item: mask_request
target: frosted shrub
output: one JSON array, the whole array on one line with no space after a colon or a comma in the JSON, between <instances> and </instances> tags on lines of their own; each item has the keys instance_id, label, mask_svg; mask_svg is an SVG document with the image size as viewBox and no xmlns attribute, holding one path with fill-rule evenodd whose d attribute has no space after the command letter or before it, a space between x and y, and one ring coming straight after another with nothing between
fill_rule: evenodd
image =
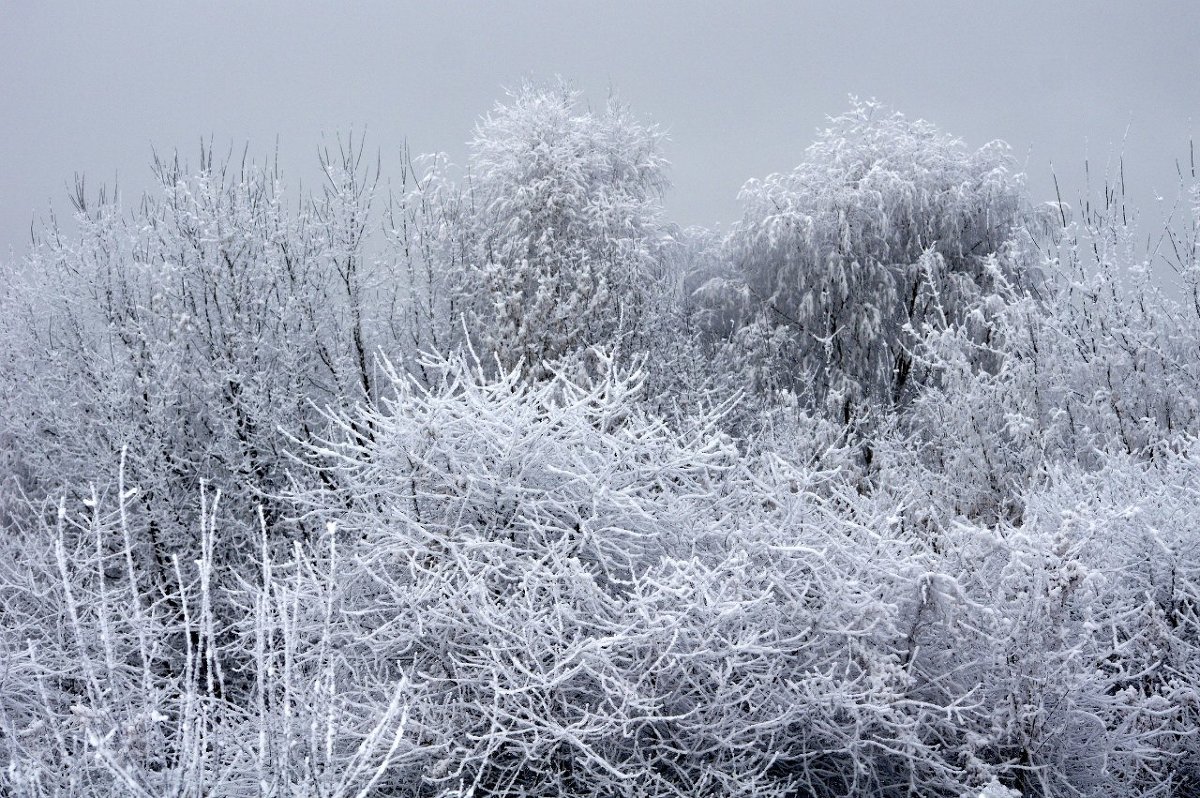
<instances>
[{"instance_id":1,"label":"frosted shrub","mask_svg":"<svg viewBox=\"0 0 1200 798\"><path fill-rule=\"evenodd\" d=\"M1023 527L945 524L934 537L906 516L921 496L873 491L837 477L838 463L791 462L772 453L740 455L712 416L678 432L638 406L639 378L597 351L591 380L524 381L518 371L492 373L460 358L425 362L434 384L387 369L380 406L330 414L336 437L304 443L300 456L318 478L302 481L292 497L304 526L325 530L281 557L261 526L252 573L224 582L212 556L219 535L217 498L204 496L198 561L172 560L173 583L164 591L144 588L128 508L139 497L123 486L24 542L9 541L15 564L4 572L5 691L1 703L6 786L16 795L354 795L375 790L414 796L505 794L604 795L961 795L998 779L1031 795L1086 794L1101 784L1129 795L1189 784L1196 715L1197 577L1187 558L1195 496L1172 487L1195 481L1191 454L1170 455L1154 465L1115 459L1103 473L1064 472L1029 502Z\"/></svg>"},{"instance_id":2,"label":"frosted shrub","mask_svg":"<svg viewBox=\"0 0 1200 798\"><path fill-rule=\"evenodd\" d=\"M1037 567L1040 575L1025 603L1041 617L1025 615L1015 632L1046 636L1041 642L1021 647L1042 652L1012 669L1044 696L1036 713L1024 716L1025 733L1038 736L1030 764L1045 768L1036 777L1050 794L1062 789L1057 779L1085 792L1100 789L1115 795L1144 795L1155 789L1185 794L1198 786L1196 725L1200 717L1200 613L1200 570L1192 553L1200 543L1194 523L1200 504L1194 485L1199 468L1195 439L1181 442L1182 452L1164 454L1149 463L1128 455L1113 456L1098 472L1060 471L1029 498L1029 519L1020 544L1035 557L1013 567Z\"/></svg>"},{"instance_id":3,"label":"frosted shrub","mask_svg":"<svg viewBox=\"0 0 1200 798\"><path fill-rule=\"evenodd\" d=\"M30 529L23 541L6 540L2 597L5 684L0 702L0 758L5 769L0 783L17 796L199 794L205 780L197 771L221 755L204 749L213 742L208 721L222 675L213 670L216 629L209 594L201 598L198 582L168 593L147 589L147 576L135 558L136 548L129 512L135 489L110 497L92 492L83 506L68 506L65 499L40 529ZM185 568L175 559L174 574L182 576ZM200 576L188 567L189 578Z\"/></svg>"},{"instance_id":4,"label":"frosted shrub","mask_svg":"<svg viewBox=\"0 0 1200 798\"><path fill-rule=\"evenodd\" d=\"M966 768L975 769L984 763L1026 795L1120 795L1187 794L1194 784L1196 692L1195 656L1199 630L1195 613L1198 575L1183 554L1197 545L1190 520L1199 511L1195 492L1184 489L1195 469L1194 442L1179 441L1182 450L1147 460L1123 454L1107 457L1101 470L1092 471L1073 465L1052 468L1035 489L1023 494L1025 505L1022 524L999 523L989 528L942 516L937 524L913 524L913 530L938 552L930 569L955 589L922 604L912 638L922 647L916 662L930 686L968 688L980 713L962 727ZM965 622L946 627L947 610ZM920 507L921 493L908 499Z\"/></svg>"},{"instance_id":5,"label":"frosted shrub","mask_svg":"<svg viewBox=\"0 0 1200 798\"><path fill-rule=\"evenodd\" d=\"M885 516L851 491L831 489L828 474L769 458L751 468L716 430L717 418L679 434L639 409L637 373L624 373L597 353L598 379L579 384L563 376L531 385L512 370L495 378L461 360L425 363L443 377L430 389L392 372L395 394L357 420L375 430L370 444L355 436L352 418L339 417L343 440L307 449L333 489L298 496L311 518L336 522L339 536L360 552L335 579L350 630L342 657L378 661L383 682L407 680L409 721L422 731L420 779L440 795L462 790L600 795L616 790L668 795L710 790L775 795L800 787L829 796L855 790L900 795L915 785L954 790L961 776L941 748L953 748L953 713L970 712L970 702L947 685L936 699L960 705L949 714L909 695L904 656L912 644L913 581L923 573L921 545L891 536Z\"/></svg>"},{"instance_id":6,"label":"frosted shrub","mask_svg":"<svg viewBox=\"0 0 1200 798\"><path fill-rule=\"evenodd\" d=\"M132 553L136 534L133 489L113 497L92 496L82 513L61 504L57 519L19 547L7 540L0 603L4 647L0 652L4 683L0 701L0 792L22 798L48 796L346 796L363 794L400 766L412 745L401 746L406 730L403 682L380 687L359 675L372 672L372 663L336 657L339 638L332 577L338 566L334 541L314 551L297 546L290 558L273 559L264 530L257 547L258 576L232 593L219 587L213 552L218 540L219 493L209 494L201 505L200 557L192 563L172 558L172 585L150 588ZM386 691L380 695L358 687L361 683Z\"/></svg>"},{"instance_id":7,"label":"frosted shrub","mask_svg":"<svg viewBox=\"0 0 1200 798\"><path fill-rule=\"evenodd\" d=\"M702 518L736 461L734 449L718 436L680 438L639 409L631 397L638 385L601 364L606 376L593 385L582 387L561 378L533 387L512 370L491 381L462 361L425 364L443 376L429 391L393 372L395 394L367 416L376 436L365 449L348 434L346 443L313 453L338 489L306 497L317 516L336 520L339 532L362 553L357 571L338 578L347 602L359 608L357 637L374 641L372 656L410 679L410 716L424 734L425 782L443 792L473 786L490 791L537 783L575 794L599 794L637 774L624 769L629 750L622 731L636 718L656 715L657 697L634 667L650 633L626 606L644 572L668 553L686 557L712 548L711 527Z\"/></svg>"}]
</instances>

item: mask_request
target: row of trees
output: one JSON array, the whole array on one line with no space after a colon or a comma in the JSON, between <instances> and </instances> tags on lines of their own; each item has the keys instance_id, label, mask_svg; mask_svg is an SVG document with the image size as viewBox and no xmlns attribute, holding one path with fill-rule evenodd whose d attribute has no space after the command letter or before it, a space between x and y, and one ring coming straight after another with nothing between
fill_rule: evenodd
<instances>
[{"instance_id":1,"label":"row of trees","mask_svg":"<svg viewBox=\"0 0 1200 798\"><path fill-rule=\"evenodd\" d=\"M155 162L160 190L131 209L78 183L74 231L46 228L3 295L0 611L0 789L15 795L949 795L1184 795L1200 786L1200 575L1194 562L1197 458L1200 195L1194 191L1151 252L1140 251L1116 190L1074 221L1063 204L1035 205L1003 145L973 150L934 127L859 101L829 124L793 171L746 184L744 217L727 236L670 225L660 207L668 183L660 133L615 102L594 112L569 87L524 85L479 123L465 170L438 156L409 159L392 194L355 140L320 158L326 181L320 193L290 200L276 168L203 157L196 171L176 160ZM1152 261L1165 255L1180 278L1173 294L1150 278Z\"/></svg>"}]
</instances>

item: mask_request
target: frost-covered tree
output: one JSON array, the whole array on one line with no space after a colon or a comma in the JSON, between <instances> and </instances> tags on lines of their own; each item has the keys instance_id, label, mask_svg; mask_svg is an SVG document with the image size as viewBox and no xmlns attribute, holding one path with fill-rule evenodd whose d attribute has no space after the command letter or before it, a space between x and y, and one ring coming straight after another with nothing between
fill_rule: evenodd
<instances>
[{"instance_id":1,"label":"frost-covered tree","mask_svg":"<svg viewBox=\"0 0 1200 798\"><path fill-rule=\"evenodd\" d=\"M155 562L159 579L169 581L169 555L196 549L194 506L203 484L226 491L228 509L249 520L254 503L265 503L272 521L278 516L274 495L286 484L286 441L280 429L306 438L320 419L310 403L339 405L372 400L372 352L379 342L370 312L381 289L363 250L372 189L357 161L361 149L353 147L323 161L327 190L290 208L278 172L250 164L218 163L206 149L194 174L177 159L156 161L157 190L129 211L112 195L90 196L81 181L76 192L73 229L52 225L42 232L25 265L21 287L6 299L13 336L3 343L13 367L11 388L5 392L0 435L15 436L9 471L33 498L113 482L118 453L125 451L127 477L143 491L138 510L150 517L137 552Z\"/></svg>"},{"instance_id":2,"label":"frost-covered tree","mask_svg":"<svg viewBox=\"0 0 1200 798\"><path fill-rule=\"evenodd\" d=\"M956 324L979 296L994 292L998 276L1021 283L1029 279L1023 250L1029 218L1023 180L1003 143L991 143L974 152L930 123L909 120L874 103L855 101L850 111L834 118L794 171L749 182L742 191L745 213L727 242L739 276L732 286L754 313L742 333L744 357L757 366L754 378L761 388L795 391L809 404L846 421L858 415L860 405L887 408L906 405L926 376L912 355L910 327Z\"/></svg>"},{"instance_id":3,"label":"frost-covered tree","mask_svg":"<svg viewBox=\"0 0 1200 798\"><path fill-rule=\"evenodd\" d=\"M659 251L665 239L659 198L668 181L660 148L664 136L656 127L638 122L626 107L611 99L603 111L580 108L581 94L563 84L544 87L526 83L480 122L471 145L469 193L476 227L475 249L469 260L453 264L452 289L468 319L469 334L480 350L497 354L505 368L522 361L531 375L545 375L544 363L590 346L632 336L637 341L659 281Z\"/></svg>"},{"instance_id":4,"label":"frost-covered tree","mask_svg":"<svg viewBox=\"0 0 1200 798\"><path fill-rule=\"evenodd\" d=\"M399 318L394 319L392 338L402 344L388 356L404 360L408 368L420 372L422 353L450 351L461 339L463 332L462 298L450 290L453 278L463 273L474 256L477 230L472 217L471 197L462 191L451 174L453 168L445 154L428 154L413 158L406 146L402 151L403 159L401 176L403 191L389 202L384 214L384 253L395 265L392 273L402 284Z\"/></svg>"},{"instance_id":5,"label":"frost-covered tree","mask_svg":"<svg viewBox=\"0 0 1200 798\"><path fill-rule=\"evenodd\" d=\"M920 330L914 353L936 377L914 401L892 440L877 439L876 451L889 450L879 483L922 484L927 494L925 509L947 519L963 515L993 523L1000 517L1020 518L1026 492L1036 488L1048 471L1070 464L1088 470L1102 467L1111 454L1153 459L1200 432L1197 306L1190 295L1196 279L1195 245L1186 240L1170 248L1165 235L1149 236L1149 250L1133 219L1119 206L1115 190L1106 190L1084 218L1066 223L1046 247L1036 291L1000 283L997 295L982 298L957 324L941 329L929 325ZM1153 277L1153 264L1169 253L1180 279L1174 286ZM987 370L976 368L981 356L992 362ZM1196 230L1194 216L1181 225Z\"/></svg>"}]
</instances>

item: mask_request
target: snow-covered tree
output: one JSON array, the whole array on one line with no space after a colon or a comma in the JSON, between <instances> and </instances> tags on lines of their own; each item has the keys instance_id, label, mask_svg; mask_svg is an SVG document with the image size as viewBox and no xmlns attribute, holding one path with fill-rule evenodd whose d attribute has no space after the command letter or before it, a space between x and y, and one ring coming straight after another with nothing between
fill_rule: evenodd
<instances>
[{"instance_id":1,"label":"snow-covered tree","mask_svg":"<svg viewBox=\"0 0 1200 798\"><path fill-rule=\"evenodd\" d=\"M666 163L659 151L664 135L655 127L638 122L626 107L612 99L601 112L581 108L581 94L563 84L544 87L526 83L480 122L471 145L469 195L475 212L476 248L470 260L453 264L452 288L468 318L469 334L481 351L497 354L505 368L523 361L528 374L545 375L544 363L590 346L628 337L635 346L659 282L659 251L665 239L659 197L667 184Z\"/></svg>"},{"instance_id":2,"label":"snow-covered tree","mask_svg":"<svg viewBox=\"0 0 1200 798\"><path fill-rule=\"evenodd\" d=\"M974 151L928 122L910 120L873 103L855 101L850 111L834 118L794 171L748 182L741 193L746 212L727 242L741 277L734 287L755 311L743 334L752 358L764 361L757 378L763 388L793 391L824 412L848 420L858 415L860 405L888 408L908 404L926 375L913 357L911 327L955 325L978 297L993 292L998 278L1023 283L1030 279L1023 250L1030 221L1023 181L1004 145L996 142Z\"/></svg>"},{"instance_id":3,"label":"snow-covered tree","mask_svg":"<svg viewBox=\"0 0 1200 798\"><path fill-rule=\"evenodd\" d=\"M1151 249L1142 249L1146 239L1117 202L1115 190L1105 190L1105 198L1091 204L1086 218L1068 222L1046 246L1036 291L1002 283L996 295L980 298L960 322L941 329L929 325L919 331L913 352L935 376L914 401L890 442L879 436L880 484L922 484L928 497L925 507L946 519L964 515L991 523L1002 517L1020 519L1024 498L1049 471L1069 463L1086 470L1099 468L1115 453L1153 460L1200 432L1200 366L1196 361L1198 307L1190 298L1195 278L1194 244L1167 247L1165 235L1150 235ZM1154 263L1169 253L1176 262L1179 279L1174 287L1152 276ZM977 368L980 358L991 361L988 369Z\"/></svg>"},{"instance_id":4,"label":"snow-covered tree","mask_svg":"<svg viewBox=\"0 0 1200 798\"><path fill-rule=\"evenodd\" d=\"M403 157L401 177L403 191L389 202L384 214L384 256L392 261L394 275L402 284L399 318L395 319L391 337L401 345L388 355L402 361L409 370L420 371L423 353L450 351L461 340L463 333L463 298L450 289L455 276L462 275L475 256L477 231L473 218L471 200L455 182L448 156L440 153L412 157L406 146L402 152Z\"/></svg>"},{"instance_id":5,"label":"snow-covered tree","mask_svg":"<svg viewBox=\"0 0 1200 798\"><path fill-rule=\"evenodd\" d=\"M272 521L278 516L274 495L287 483L284 429L305 437L319 420L310 403L339 405L372 400L372 352L379 342L367 317L379 290L363 248L372 190L357 162L358 146L324 160L328 190L289 209L278 172L249 164L217 163L207 148L195 174L177 159L156 161L157 190L127 212L115 196L90 196L81 181L76 192L74 230L53 225L42 232L25 265L21 287L7 300L13 337L4 342L13 367L0 434L16 436L11 474L21 477L33 498L114 482L113 465L124 450L128 477L143 491L139 509L150 517L138 555L151 557L162 580L169 581L169 555L196 549L193 506L203 484L224 489L234 516L251 520L253 503L266 503Z\"/></svg>"}]
</instances>

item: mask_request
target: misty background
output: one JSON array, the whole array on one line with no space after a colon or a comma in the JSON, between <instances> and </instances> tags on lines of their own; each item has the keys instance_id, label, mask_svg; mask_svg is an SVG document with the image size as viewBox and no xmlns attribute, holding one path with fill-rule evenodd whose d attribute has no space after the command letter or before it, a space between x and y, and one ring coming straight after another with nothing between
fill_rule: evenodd
<instances>
[{"instance_id":1,"label":"misty background","mask_svg":"<svg viewBox=\"0 0 1200 798\"><path fill-rule=\"evenodd\" d=\"M1131 3L757 2L718 4L652 2L360 3L39 3L15 0L0 4L0 261L25 254L32 224L69 211L68 188L77 171L94 187L118 182L127 204L149 185L152 152L179 152L195 166L201 139L212 141L218 154L246 149L261 162L277 148L288 186L315 186L318 147L348 133L366 133L368 150L380 156L385 178L398 179L401 143L407 140L414 152L444 151L461 164L476 120L523 78L565 77L598 104L613 90L640 116L667 129L674 187L666 196L667 215L679 223L726 228L741 216L736 194L747 179L793 168L827 116L844 111L850 94L875 98L912 117L926 118L976 147L996 137L1008 141L1029 175L1034 200L1053 198L1052 162L1070 204L1083 192L1085 157L1097 182L1123 152L1130 200L1146 220L1163 217L1177 196L1176 161L1186 162L1200 96L1200 3Z\"/></svg>"}]
</instances>

